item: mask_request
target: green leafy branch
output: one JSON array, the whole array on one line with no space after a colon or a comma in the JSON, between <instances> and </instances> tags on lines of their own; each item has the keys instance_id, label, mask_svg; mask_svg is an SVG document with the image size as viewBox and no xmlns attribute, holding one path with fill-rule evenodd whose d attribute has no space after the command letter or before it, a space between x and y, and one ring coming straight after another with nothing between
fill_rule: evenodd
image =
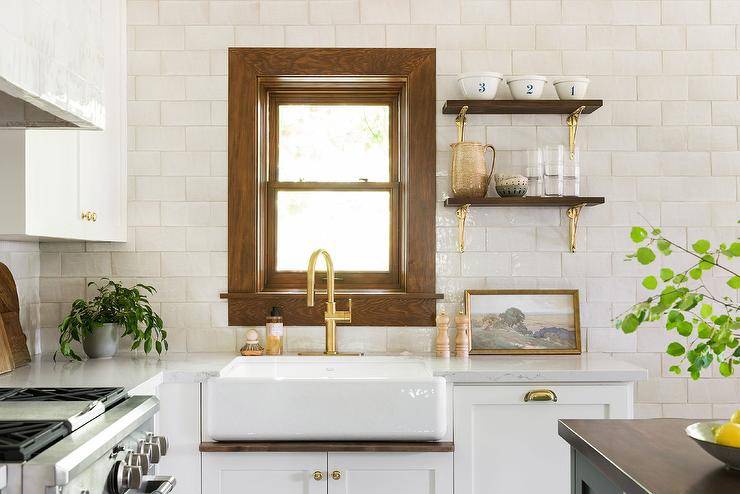
<instances>
[{"instance_id":1,"label":"green leafy branch","mask_svg":"<svg viewBox=\"0 0 740 494\"><path fill-rule=\"evenodd\" d=\"M740 363L740 319L738 315L740 308L736 300L730 297L715 297L703 281L704 275L715 270L730 276L726 284L733 290L740 288L740 276L723 262L740 256L740 244L736 241L728 245L723 243L714 249L709 241L702 239L696 241L688 249L664 237L660 229L651 227L649 231L640 227L633 227L630 233L631 240L640 247L626 256L626 261L636 261L643 265L650 265L657 259L656 251L663 256L670 256L674 249L682 251L692 257L694 262L686 269L677 273L669 267L662 267L656 275L647 276L641 281L644 288L657 293L632 306L617 317L615 326L627 334L635 332L642 324L665 319L665 329L670 332L675 330L677 334L688 339L686 346L678 341L668 343L666 354L680 359L679 363L670 367L671 372L681 374L683 364L693 379L699 379L703 370L718 362L721 375L726 377L734 374L734 366Z\"/></svg>"},{"instance_id":2,"label":"green leafy branch","mask_svg":"<svg viewBox=\"0 0 740 494\"><path fill-rule=\"evenodd\" d=\"M107 278L103 278L101 284L90 282L87 287L94 286L99 294L88 301L79 298L73 302L71 311L59 325L59 353L70 359L82 360L72 347L73 342L80 342L97 328L106 323L120 324L124 329L122 336L130 336L132 343L131 350L142 347L147 354L154 349L160 354L168 349L167 331L163 329L163 320L151 307L148 296L156 292L154 287L138 283L129 289Z\"/></svg>"}]
</instances>

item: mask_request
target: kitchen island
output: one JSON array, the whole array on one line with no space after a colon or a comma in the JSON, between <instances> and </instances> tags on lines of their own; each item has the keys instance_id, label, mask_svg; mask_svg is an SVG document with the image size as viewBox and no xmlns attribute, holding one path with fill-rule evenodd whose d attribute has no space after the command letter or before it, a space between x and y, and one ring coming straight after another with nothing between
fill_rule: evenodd
<instances>
[{"instance_id":1,"label":"kitchen island","mask_svg":"<svg viewBox=\"0 0 740 494\"><path fill-rule=\"evenodd\" d=\"M558 434L571 445L571 494L593 493L607 494L712 494L740 492L740 472L727 469L723 464L706 453L685 434L685 428L698 420L677 419L608 420L558 420Z\"/></svg>"}]
</instances>

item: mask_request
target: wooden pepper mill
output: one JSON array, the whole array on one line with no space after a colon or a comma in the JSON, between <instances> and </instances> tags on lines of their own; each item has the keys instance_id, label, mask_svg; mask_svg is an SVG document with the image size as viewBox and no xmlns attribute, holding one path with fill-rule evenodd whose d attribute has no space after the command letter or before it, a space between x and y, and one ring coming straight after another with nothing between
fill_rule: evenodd
<instances>
[{"instance_id":1,"label":"wooden pepper mill","mask_svg":"<svg viewBox=\"0 0 740 494\"><path fill-rule=\"evenodd\" d=\"M436 356L440 358L450 358L450 346L448 332L450 318L446 314L443 307L440 313L437 317L436 321L438 333L436 339Z\"/></svg>"},{"instance_id":2,"label":"wooden pepper mill","mask_svg":"<svg viewBox=\"0 0 740 494\"><path fill-rule=\"evenodd\" d=\"M455 341L455 353L456 357L468 358L469 354L469 341L470 321L468 316L461 310L455 317L456 334Z\"/></svg>"}]
</instances>

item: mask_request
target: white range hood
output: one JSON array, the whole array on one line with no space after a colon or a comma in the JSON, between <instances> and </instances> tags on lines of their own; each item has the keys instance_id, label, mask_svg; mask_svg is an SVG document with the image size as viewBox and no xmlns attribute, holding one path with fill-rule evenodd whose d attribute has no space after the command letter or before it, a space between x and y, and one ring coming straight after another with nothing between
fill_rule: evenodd
<instances>
[{"instance_id":1,"label":"white range hood","mask_svg":"<svg viewBox=\"0 0 740 494\"><path fill-rule=\"evenodd\" d=\"M2 49L0 60L0 128L59 127L102 129L105 121L105 110L103 102L103 80L104 74L103 39L100 3L83 0L66 0L62 2L42 2L22 0L2 0L0 4L0 45Z\"/></svg>"}]
</instances>

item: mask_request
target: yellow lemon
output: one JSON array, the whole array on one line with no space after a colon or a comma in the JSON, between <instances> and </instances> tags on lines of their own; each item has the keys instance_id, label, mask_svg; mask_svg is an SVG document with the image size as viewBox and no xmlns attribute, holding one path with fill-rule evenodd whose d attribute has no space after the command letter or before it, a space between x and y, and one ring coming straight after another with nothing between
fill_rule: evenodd
<instances>
[{"instance_id":1,"label":"yellow lemon","mask_svg":"<svg viewBox=\"0 0 740 494\"><path fill-rule=\"evenodd\" d=\"M740 448L740 424L729 422L719 427L715 432L715 439L717 444L739 448Z\"/></svg>"},{"instance_id":2,"label":"yellow lemon","mask_svg":"<svg viewBox=\"0 0 740 494\"><path fill-rule=\"evenodd\" d=\"M740 408L733 413L733 414L730 420L731 423L740 424Z\"/></svg>"}]
</instances>

